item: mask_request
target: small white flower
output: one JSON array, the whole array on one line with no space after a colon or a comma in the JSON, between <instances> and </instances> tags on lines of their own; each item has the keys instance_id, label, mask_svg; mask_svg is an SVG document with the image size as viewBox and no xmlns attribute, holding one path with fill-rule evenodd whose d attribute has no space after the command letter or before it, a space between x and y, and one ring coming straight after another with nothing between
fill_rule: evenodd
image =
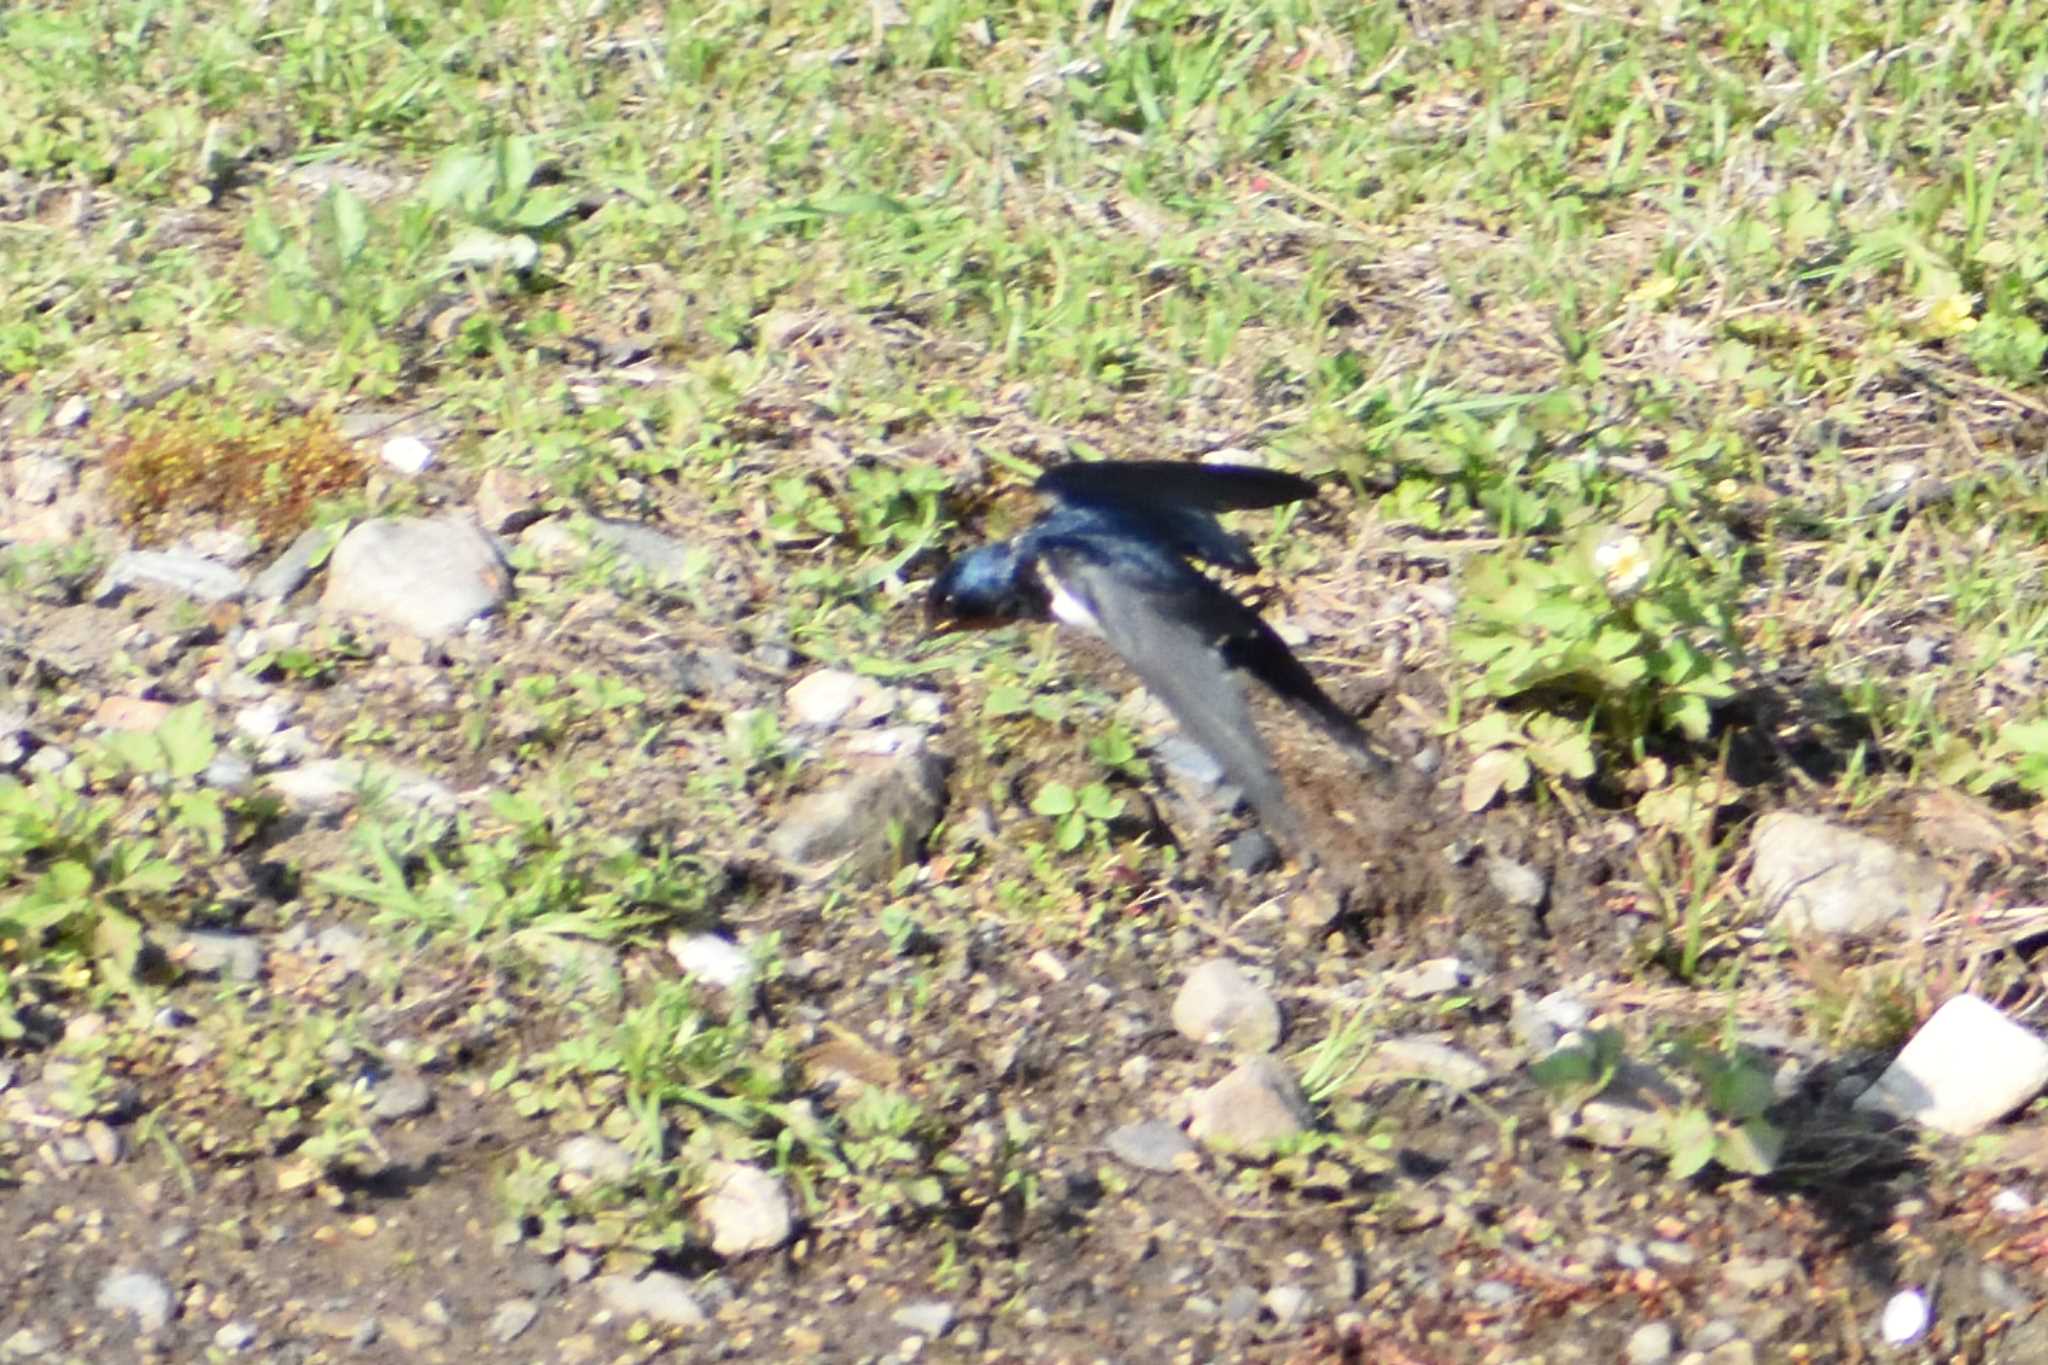
<instances>
[{"instance_id":1,"label":"small white flower","mask_svg":"<svg viewBox=\"0 0 2048 1365\"><path fill-rule=\"evenodd\" d=\"M1608 537L1592 553L1592 562L1610 594L1619 597L1631 596L1642 588L1649 578L1652 566L1652 558L1648 547L1640 537L1630 532Z\"/></svg>"}]
</instances>

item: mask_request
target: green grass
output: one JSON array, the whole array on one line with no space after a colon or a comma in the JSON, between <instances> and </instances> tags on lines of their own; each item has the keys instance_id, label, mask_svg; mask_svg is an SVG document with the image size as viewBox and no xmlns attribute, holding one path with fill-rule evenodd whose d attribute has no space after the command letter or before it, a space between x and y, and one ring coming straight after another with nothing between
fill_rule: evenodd
<instances>
[{"instance_id":1,"label":"green grass","mask_svg":"<svg viewBox=\"0 0 2048 1365\"><path fill-rule=\"evenodd\" d=\"M1743 970L1729 898L1741 816L1784 803L1867 812L1920 784L1960 785L2018 807L2048 795L2048 741L2033 660L2044 638L2039 431L2048 345L2048 16L2037 6L1683 1L1416 23L1402 7L1307 0L1017 4L906 0L900 24L842 2L654 7L107 0L10 6L0 17L0 231L0 401L21 439L46 439L66 397L95 404L81 447L137 498L172 495L158 475L363 405L433 413L455 478L502 465L536 477L555 504L668 523L705 548L703 571L666 585L598 563L512 611L513 636L575 641L572 597L617 596L650 650L669 650L695 621L890 680L944 686L961 770L935 864L900 878L890 940L948 942L975 912L1062 944L1152 907L1143 888L1182 874L1181 854L1131 838L1148 773L1123 723L1038 634L921 644L910 617L935 552L1018 523L1004 492L1069 456L1176 457L1247 448L1324 481L1321 509L1246 523L1282 582L1323 584L1334 654L1367 670L1395 638L1443 699L1438 729L1471 812L1511 806L1577 830L1629 818L1645 836L1630 892L1658 921L1645 956L1694 986ZM353 744L491 764L495 804L448 822L367 821L288 913L339 913L425 959L489 966L520 1001L587 944L616 970L563 1007L580 1040L533 1048L495 1027L490 1083L540 1115L617 1113L641 1160L630 1188L563 1200L535 1151L505 1177L508 1204L555 1235L583 1219L617 1246L674 1249L673 1198L714 1155L769 1161L816 1202L899 1212L1002 1202L1027 1182L1031 1136L962 1167L944 1104L886 1087L824 1118L803 1109L794 1035L636 970L673 927L718 923L738 898L727 863L776 799L827 772L765 705L684 704L611 644L457 670L462 703L418 727L367 702ZM188 862L256 840L276 812L201 783L213 740L176 732L159 751L93 749L63 773L0 788L0 1032L27 1038L49 1010L160 1004L138 937L216 899ZM219 1027L253 1059L221 1083L330 1165L364 1150L327 1023L236 1010ZM331 500L333 461L272 455L262 494L300 521L410 505L405 488ZM9 551L9 591L40 604L77 600L104 545ZM1374 620L1363 572L1464 593L1446 619ZM311 646L263 656L256 673L319 688L355 677L359 653ZM1776 756L1752 788L1726 795L1731 750ZM1906 475L1942 494L1903 513L1870 502ZM1012 822L1013 846L982 849L967 804ZM630 808L616 791L658 772L665 809ZM83 703L46 677L29 689L74 726ZM834 909L872 934L873 901ZM176 511L216 515L213 489Z\"/></svg>"}]
</instances>

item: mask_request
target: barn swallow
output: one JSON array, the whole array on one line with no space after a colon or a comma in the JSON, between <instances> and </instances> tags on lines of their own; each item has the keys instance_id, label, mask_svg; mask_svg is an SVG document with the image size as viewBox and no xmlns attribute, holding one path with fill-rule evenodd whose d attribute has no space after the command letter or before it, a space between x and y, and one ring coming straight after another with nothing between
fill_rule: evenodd
<instances>
[{"instance_id":1,"label":"barn swallow","mask_svg":"<svg viewBox=\"0 0 2048 1365\"><path fill-rule=\"evenodd\" d=\"M1269 828L1304 850L1303 829L1258 732L1239 676L1248 674L1294 707L1370 771L1390 766L1255 611L1189 563L1196 560L1243 573L1257 569L1248 543L1219 524L1217 512L1272 507L1314 497L1314 484L1289 474L1243 466L1133 461L1069 464L1051 468L1033 485L1052 507L1014 539L977 548L949 562L926 596L927 619L940 629L991 627L1019 621L1058 621L1102 637L1244 792Z\"/></svg>"}]
</instances>

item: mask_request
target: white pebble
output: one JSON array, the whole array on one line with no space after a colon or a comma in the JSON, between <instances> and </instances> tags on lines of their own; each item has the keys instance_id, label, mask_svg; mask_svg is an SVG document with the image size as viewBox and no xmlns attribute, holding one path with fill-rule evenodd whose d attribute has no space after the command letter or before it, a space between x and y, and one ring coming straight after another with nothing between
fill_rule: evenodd
<instances>
[{"instance_id":1,"label":"white pebble","mask_svg":"<svg viewBox=\"0 0 2048 1365\"><path fill-rule=\"evenodd\" d=\"M1926 1332L1931 1318L1930 1305L1924 1293L1917 1289L1907 1289L1893 1296L1885 1306L1881 1320L1881 1334L1887 1345L1898 1346L1912 1343Z\"/></svg>"}]
</instances>

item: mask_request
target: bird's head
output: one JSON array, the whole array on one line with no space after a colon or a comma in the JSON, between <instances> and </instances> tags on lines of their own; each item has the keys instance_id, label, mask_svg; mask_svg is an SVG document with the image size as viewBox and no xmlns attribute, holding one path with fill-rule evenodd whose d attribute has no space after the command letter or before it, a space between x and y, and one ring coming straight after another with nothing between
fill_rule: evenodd
<instances>
[{"instance_id":1,"label":"bird's head","mask_svg":"<svg viewBox=\"0 0 2048 1365\"><path fill-rule=\"evenodd\" d=\"M944 631L995 627L1043 615L1042 589L1037 589L1022 570L1019 553L1013 544L1005 542L979 547L950 561L939 573L927 593L925 607L927 623L934 631Z\"/></svg>"}]
</instances>

